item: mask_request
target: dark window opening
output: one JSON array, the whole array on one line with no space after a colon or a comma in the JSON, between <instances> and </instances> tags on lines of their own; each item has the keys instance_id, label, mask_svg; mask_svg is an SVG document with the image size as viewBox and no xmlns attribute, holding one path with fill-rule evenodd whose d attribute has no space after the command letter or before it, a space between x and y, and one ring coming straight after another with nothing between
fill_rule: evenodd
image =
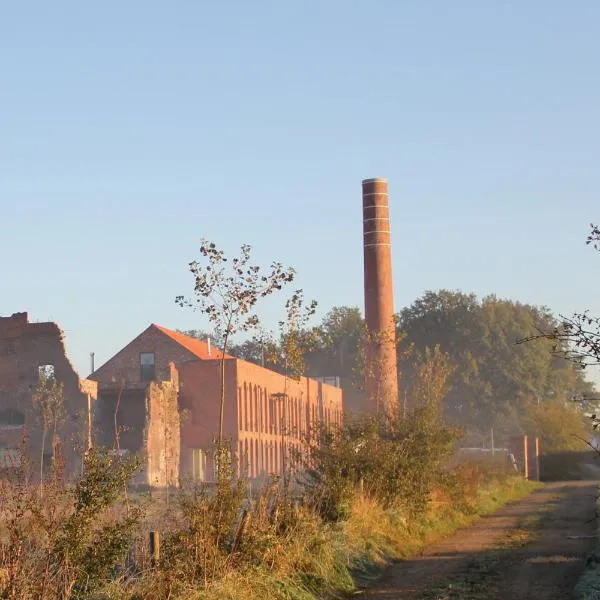
<instances>
[{"instance_id":1,"label":"dark window opening","mask_svg":"<svg viewBox=\"0 0 600 600\"><path fill-rule=\"evenodd\" d=\"M0 410L0 429L9 429L20 428L24 426L25 422L25 417L24 413L16 410L10 409Z\"/></svg>"},{"instance_id":2,"label":"dark window opening","mask_svg":"<svg viewBox=\"0 0 600 600\"><path fill-rule=\"evenodd\" d=\"M153 381L155 378L155 353L141 353L140 356L141 380L144 381Z\"/></svg>"}]
</instances>

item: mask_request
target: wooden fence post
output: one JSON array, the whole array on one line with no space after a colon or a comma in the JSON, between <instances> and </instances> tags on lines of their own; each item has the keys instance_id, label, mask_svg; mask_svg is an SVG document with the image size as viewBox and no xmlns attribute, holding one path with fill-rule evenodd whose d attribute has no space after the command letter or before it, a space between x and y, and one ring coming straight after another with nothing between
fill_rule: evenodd
<instances>
[{"instance_id":1,"label":"wooden fence post","mask_svg":"<svg viewBox=\"0 0 600 600\"><path fill-rule=\"evenodd\" d=\"M160 539L158 531L150 531L149 544L150 553L151 559L151 563L153 567L157 566L160 558Z\"/></svg>"}]
</instances>

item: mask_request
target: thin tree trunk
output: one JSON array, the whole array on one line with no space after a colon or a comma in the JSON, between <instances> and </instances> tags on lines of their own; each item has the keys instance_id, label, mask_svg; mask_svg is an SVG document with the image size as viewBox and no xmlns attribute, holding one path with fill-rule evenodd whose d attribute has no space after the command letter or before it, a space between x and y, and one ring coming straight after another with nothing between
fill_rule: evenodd
<instances>
[{"instance_id":1,"label":"thin tree trunk","mask_svg":"<svg viewBox=\"0 0 600 600\"><path fill-rule=\"evenodd\" d=\"M114 431L115 437L114 441L115 445L117 451L120 451L120 433L118 427L118 415L123 387L122 384L117 397L117 401L115 406L114 417Z\"/></svg>"},{"instance_id":2,"label":"thin tree trunk","mask_svg":"<svg viewBox=\"0 0 600 600\"><path fill-rule=\"evenodd\" d=\"M46 427L44 426L42 434L41 452L40 467L40 496L43 496L43 477L44 463L45 443L46 439L47 431Z\"/></svg>"},{"instance_id":3,"label":"thin tree trunk","mask_svg":"<svg viewBox=\"0 0 600 600\"><path fill-rule=\"evenodd\" d=\"M225 391L225 359L223 354L221 361L221 391L219 421L219 430L218 441L219 449L221 448L223 435L224 413Z\"/></svg>"},{"instance_id":4,"label":"thin tree trunk","mask_svg":"<svg viewBox=\"0 0 600 600\"><path fill-rule=\"evenodd\" d=\"M221 389L219 423L219 431L218 440L219 450L221 449L223 436L224 413L225 393L225 355L228 345L229 334L227 333L224 338L221 360ZM229 322L226 329L229 330L230 324Z\"/></svg>"}]
</instances>

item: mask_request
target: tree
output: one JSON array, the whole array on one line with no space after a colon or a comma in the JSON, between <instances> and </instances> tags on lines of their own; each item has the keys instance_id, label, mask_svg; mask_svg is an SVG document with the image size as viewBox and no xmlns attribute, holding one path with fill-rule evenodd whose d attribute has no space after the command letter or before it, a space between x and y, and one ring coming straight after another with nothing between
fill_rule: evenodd
<instances>
[{"instance_id":1,"label":"tree","mask_svg":"<svg viewBox=\"0 0 600 600\"><path fill-rule=\"evenodd\" d=\"M312 328L315 335L315 345L306 356L307 373L313 376L336 376L340 378L340 382L344 395L345 410L351 411L362 407L362 397L359 389L362 377L361 360L361 349L364 345L365 325L359 308L351 306L335 306L326 314L317 328Z\"/></svg>"},{"instance_id":2,"label":"tree","mask_svg":"<svg viewBox=\"0 0 600 600\"><path fill-rule=\"evenodd\" d=\"M324 317L319 330L320 336L318 346L310 360L329 373L334 373L349 380L353 379L357 366L357 357L364 338L365 326L363 317L358 307L337 306L331 309Z\"/></svg>"},{"instance_id":3,"label":"tree","mask_svg":"<svg viewBox=\"0 0 600 600\"><path fill-rule=\"evenodd\" d=\"M281 369L286 378L290 377L296 380L305 373L306 367L305 357L315 345L317 333L307 327L309 322L316 310L317 300L305 304L303 290L296 290L286 304L286 316L279 324L279 341L271 347L277 354L270 357L270 361Z\"/></svg>"},{"instance_id":4,"label":"tree","mask_svg":"<svg viewBox=\"0 0 600 600\"><path fill-rule=\"evenodd\" d=\"M225 394L225 361L230 342L233 336L240 332L255 329L260 321L254 309L260 299L270 295L294 280L295 270L274 261L265 273L258 265L251 264L251 247L246 244L241 246L239 256L229 260L223 250L218 249L214 243L203 238L200 245L200 258L189 263L189 269L194 279L194 297L177 296L175 302L181 306L199 310L205 314L213 327L220 333L221 351L220 357L221 379L218 443L217 454L222 447Z\"/></svg>"},{"instance_id":5,"label":"tree","mask_svg":"<svg viewBox=\"0 0 600 600\"><path fill-rule=\"evenodd\" d=\"M552 324L552 326L539 326L533 334L521 338L518 343L528 345L526 342L536 341L549 344L553 356L564 359L581 371L590 366L600 366L600 317L591 315L588 310L568 316L560 315L560 321ZM600 252L600 229L598 225L590 224L590 230L585 243L592 246L595 250ZM597 401L597 398L592 398L592 390L590 387L572 398L584 405L591 401ZM594 431L600 427L600 414L594 413L591 417Z\"/></svg>"},{"instance_id":6,"label":"tree","mask_svg":"<svg viewBox=\"0 0 600 600\"><path fill-rule=\"evenodd\" d=\"M63 384L57 381L52 370L46 370L40 366L39 373L39 381L33 393L33 401L34 405L38 410L42 429L41 442L40 471L40 494L43 494L44 462L46 442L48 433L51 432L52 456L52 462L55 469L57 467L58 451L58 429L64 418L64 391Z\"/></svg>"},{"instance_id":7,"label":"tree","mask_svg":"<svg viewBox=\"0 0 600 600\"><path fill-rule=\"evenodd\" d=\"M202 329L197 329L181 330L177 329L176 332L186 336L194 338L198 340L205 340L209 338L220 338L221 336L216 332L210 333Z\"/></svg>"},{"instance_id":8,"label":"tree","mask_svg":"<svg viewBox=\"0 0 600 600\"><path fill-rule=\"evenodd\" d=\"M533 346L515 345L516 341L539 328L551 328L557 322L546 307L536 307L491 296L479 301L475 295L442 290L438 292L429 291L399 314L398 328L406 334L405 343L413 343L417 357L436 344L447 354L455 367L450 381L451 385L445 404L446 413L456 422L465 425L470 432L476 435L474 441L488 438L491 426L495 428L498 437L523 431L530 426L529 406L567 400L575 394L590 392L591 386L571 364L558 360L549 354L549 342ZM402 363L404 386L410 386L414 377L413 358Z\"/></svg>"},{"instance_id":9,"label":"tree","mask_svg":"<svg viewBox=\"0 0 600 600\"><path fill-rule=\"evenodd\" d=\"M589 311L575 312L572 316L560 315L560 322L555 323L553 327L539 327L536 332L519 340L520 344L535 340L550 340L553 354L573 362L583 370L588 366L600 365L600 317L591 316ZM600 251L600 227L590 223L590 231L585 243L592 246L596 251Z\"/></svg>"}]
</instances>

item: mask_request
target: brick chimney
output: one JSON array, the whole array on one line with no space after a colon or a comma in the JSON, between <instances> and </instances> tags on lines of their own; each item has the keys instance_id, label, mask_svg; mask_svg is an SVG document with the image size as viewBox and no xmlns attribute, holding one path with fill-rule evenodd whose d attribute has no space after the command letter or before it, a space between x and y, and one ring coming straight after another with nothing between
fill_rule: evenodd
<instances>
[{"instance_id":1,"label":"brick chimney","mask_svg":"<svg viewBox=\"0 0 600 600\"><path fill-rule=\"evenodd\" d=\"M365 317L367 332L367 360L365 376L365 384L368 412L389 415L395 413L398 407L398 388L394 316L391 252L388 194L388 184L386 179L375 178L362 180L365 311Z\"/></svg>"}]
</instances>

